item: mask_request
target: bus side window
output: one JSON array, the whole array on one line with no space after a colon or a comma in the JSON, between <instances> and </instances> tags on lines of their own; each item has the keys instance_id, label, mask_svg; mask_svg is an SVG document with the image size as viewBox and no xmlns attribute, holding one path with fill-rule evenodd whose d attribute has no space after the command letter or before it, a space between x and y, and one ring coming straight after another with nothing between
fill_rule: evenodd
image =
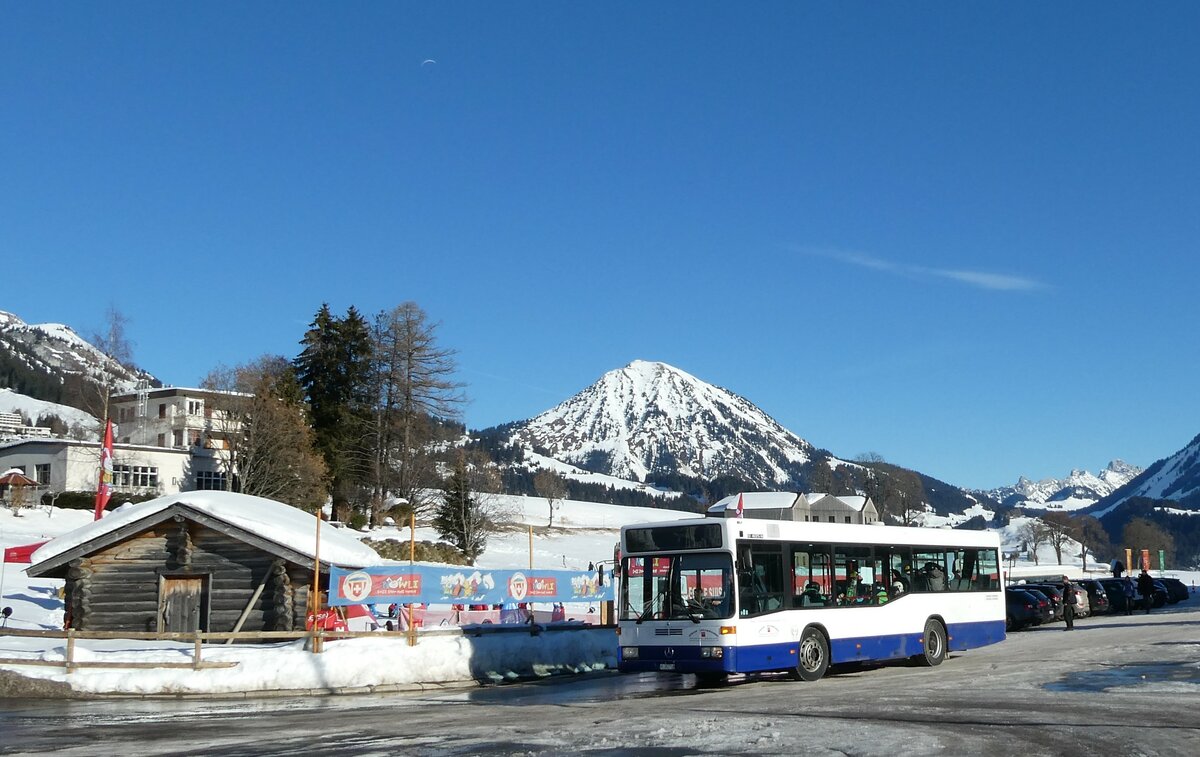
<instances>
[{"instance_id":1,"label":"bus side window","mask_svg":"<svg viewBox=\"0 0 1200 757\"><path fill-rule=\"evenodd\" d=\"M784 609L785 583L782 546L776 545L763 545L760 547L746 552L749 558L748 566L739 558L739 599L741 607L740 615L745 617Z\"/></svg>"}]
</instances>

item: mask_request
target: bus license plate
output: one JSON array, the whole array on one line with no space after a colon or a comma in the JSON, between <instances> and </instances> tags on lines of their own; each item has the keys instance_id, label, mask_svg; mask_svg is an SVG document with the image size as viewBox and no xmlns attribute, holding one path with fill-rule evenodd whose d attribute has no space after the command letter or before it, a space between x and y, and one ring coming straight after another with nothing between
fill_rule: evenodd
<instances>
[{"instance_id":1,"label":"bus license plate","mask_svg":"<svg viewBox=\"0 0 1200 757\"><path fill-rule=\"evenodd\" d=\"M676 667L675 663L671 662L664 663L660 663L658 667L659 671L673 671Z\"/></svg>"}]
</instances>

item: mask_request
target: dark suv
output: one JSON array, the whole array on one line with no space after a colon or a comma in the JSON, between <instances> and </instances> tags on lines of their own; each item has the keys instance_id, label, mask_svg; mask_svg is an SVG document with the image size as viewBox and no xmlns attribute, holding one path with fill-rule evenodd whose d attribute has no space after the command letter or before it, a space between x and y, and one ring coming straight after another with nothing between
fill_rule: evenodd
<instances>
[{"instance_id":1,"label":"dark suv","mask_svg":"<svg viewBox=\"0 0 1200 757\"><path fill-rule=\"evenodd\" d=\"M1189 600L1190 596L1189 590L1186 584L1182 580L1172 577L1164 577L1158 579L1164 586L1176 602Z\"/></svg>"},{"instance_id":2,"label":"dark suv","mask_svg":"<svg viewBox=\"0 0 1200 757\"><path fill-rule=\"evenodd\" d=\"M1087 592L1089 600L1092 615L1109 613L1111 610L1110 600L1104 587L1099 580L1093 579L1079 579L1075 584Z\"/></svg>"},{"instance_id":3,"label":"dark suv","mask_svg":"<svg viewBox=\"0 0 1200 757\"><path fill-rule=\"evenodd\" d=\"M1015 631L1033 625L1039 625L1043 619L1042 611L1038 604L1039 600L1031 593L1022 589L1010 588L1005 591L1006 601L1006 630Z\"/></svg>"}]
</instances>

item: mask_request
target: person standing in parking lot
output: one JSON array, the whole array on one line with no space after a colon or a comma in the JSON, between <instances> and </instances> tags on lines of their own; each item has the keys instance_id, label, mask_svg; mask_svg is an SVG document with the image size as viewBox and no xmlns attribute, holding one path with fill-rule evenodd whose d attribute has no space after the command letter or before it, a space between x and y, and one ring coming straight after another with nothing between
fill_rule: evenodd
<instances>
[{"instance_id":1,"label":"person standing in parking lot","mask_svg":"<svg viewBox=\"0 0 1200 757\"><path fill-rule=\"evenodd\" d=\"M1062 582L1064 609L1063 613L1066 626L1065 631L1073 630L1074 626L1074 617L1075 607L1078 599L1074 585L1070 582L1069 577L1063 575Z\"/></svg>"},{"instance_id":2,"label":"person standing in parking lot","mask_svg":"<svg viewBox=\"0 0 1200 757\"><path fill-rule=\"evenodd\" d=\"M1134 585L1132 580L1129 576L1125 576L1123 586L1123 593L1125 600L1125 615L1131 615L1133 608L1136 594Z\"/></svg>"},{"instance_id":3,"label":"person standing in parking lot","mask_svg":"<svg viewBox=\"0 0 1200 757\"><path fill-rule=\"evenodd\" d=\"M1149 614L1151 610L1154 591L1153 579L1144 567L1137 579L1137 586L1138 590L1142 595L1145 606L1145 613Z\"/></svg>"}]
</instances>

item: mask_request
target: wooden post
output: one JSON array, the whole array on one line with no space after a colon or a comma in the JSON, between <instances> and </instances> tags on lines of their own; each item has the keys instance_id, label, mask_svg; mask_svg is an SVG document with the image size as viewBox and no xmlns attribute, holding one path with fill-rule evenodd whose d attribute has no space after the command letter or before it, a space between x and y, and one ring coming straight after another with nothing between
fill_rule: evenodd
<instances>
[{"instance_id":1,"label":"wooden post","mask_svg":"<svg viewBox=\"0 0 1200 757\"><path fill-rule=\"evenodd\" d=\"M313 623L315 633L313 639L313 653L321 653L321 635L318 628L318 616L320 609L320 590L319 586L320 566L319 558L322 512L320 506L316 513L316 527L314 557L314 572L312 594L310 598Z\"/></svg>"},{"instance_id":2,"label":"wooden post","mask_svg":"<svg viewBox=\"0 0 1200 757\"><path fill-rule=\"evenodd\" d=\"M528 530L529 552L529 569L532 570L533 568L533 538L532 525L528 525Z\"/></svg>"},{"instance_id":3,"label":"wooden post","mask_svg":"<svg viewBox=\"0 0 1200 757\"><path fill-rule=\"evenodd\" d=\"M414 610L413 603L407 603L408 625L407 641L409 647L417 645L417 634L414 619ZM415 561L415 512L410 512L410 568Z\"/></svg>"},{"instance_id":4,"label":"wooden post","mask_svg":"<svg viewBox=\"0 0 1200 757\"><path fill-rule=\"evenodd\" d=\"M73 671L73 662L75 643L75 628L67 629L66 659L65 664L66 673L69 674Z\"/></svg>"},{"instance_id":5,"label":"wooden post","mask_svg":"<svg viewBox=\"0 0 1200 757\"><path fill-rule=\"evenodd\" d=\"M193 670L199 670L201 666L202 647L201 634L198 630L195 634L194 642L193 663Z\"/></svg>"}]
</instances>

